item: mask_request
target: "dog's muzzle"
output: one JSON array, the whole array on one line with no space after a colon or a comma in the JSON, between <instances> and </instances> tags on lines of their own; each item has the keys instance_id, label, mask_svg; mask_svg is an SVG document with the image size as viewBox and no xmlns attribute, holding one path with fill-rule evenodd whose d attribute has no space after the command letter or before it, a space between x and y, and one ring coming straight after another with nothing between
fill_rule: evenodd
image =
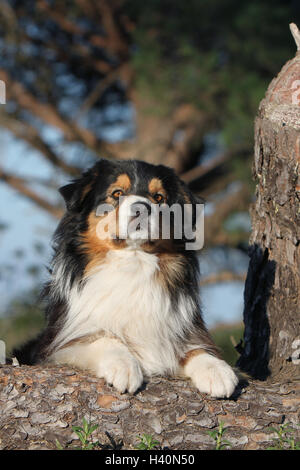
<instances>
[{"instance_id":1,"label":"dog's muzzle","mask_svg":"<svg viewBox=\"0 0 300 470\"><path fill-rule=\"evenodd\" d=\"M153 237L153 234L157 232L157 220L155 216L156 215L157 205L153 204L146 198L132 195L133 196L122 197L119 209L119 238L128 239L134 241L139 241L148 240Z\"/></svg>"}]
</instances>

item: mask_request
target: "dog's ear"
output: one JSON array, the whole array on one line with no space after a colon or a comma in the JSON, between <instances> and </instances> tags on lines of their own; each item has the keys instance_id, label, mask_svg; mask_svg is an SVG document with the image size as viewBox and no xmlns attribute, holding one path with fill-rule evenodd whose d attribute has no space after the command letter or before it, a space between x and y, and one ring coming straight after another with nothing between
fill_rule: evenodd
<instances>
[{"instance_id":1,"label":"dog's ear","mask_svg":"<svg viewBox=\"0 0 300 470\"><path fill-rule=\"evenodd\" d=\"M62 195L65 201L66 205L68 211L80 211L85 203L88 196L91 192L93 188L93 184L98 173L102 160L89 169L84 172L79 178L74 180L70 183L58 189L61 195Z\"/></svg>"},{"instance_id":2,"label":"dog's ear","mask_svg":"<svg viewBox=\"0 0 300 470\"><path fill-rule=\"evenodd\" d=\"M78 182L75 182L68 184L60 188L59 189L60 194L62 195L65 201L67 209L70 210L75 209L76 205L76 204L80 199L80 192L81 186Z\"/></svg>"},{"instance_id":3,"label":"dog's ear","mask_svg":"<svg viewBox=\"0 0 300 470\"><path fill-rule=\"evenodd\" d=\"M59 188L59 191L61 195L62 195L66 203L66 205L68 205L72 198L76 189L77 184L75 183L71 183Z\"/></svg>"},{"instance_id":4,"label":"dog's ear","mask_svg":"<svg viewBox=\"0 0 300 470\"><path fill-rule=\"evenodd\" d=\"M99 176L103 175L108 174L112 166L112 162L105 159L100 159L95 165L83 173L81 177L64 186L59 189L60 194L62 195L65 201L66 205L68 211L75 212L80 212L84 208L86 203L88 203L92 196L94 188L94 184L97 180L99 184Z\"/></svg>"}]
</instances>

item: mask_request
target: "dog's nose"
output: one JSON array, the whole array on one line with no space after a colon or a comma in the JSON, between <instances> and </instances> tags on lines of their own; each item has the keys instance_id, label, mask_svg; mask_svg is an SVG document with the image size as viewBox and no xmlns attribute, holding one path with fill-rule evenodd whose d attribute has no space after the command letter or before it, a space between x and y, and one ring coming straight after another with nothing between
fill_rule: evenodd
<instances>
[{"instance_id":1,"label":"dog's nose","mask_svg":"<svg viewBox=\"0 0 300 470\"><path fill-rule=\"evenodd\" d=\"M131 213L133 216L138 217L141 215L150 215L151 211L151 204L145 201L135 201L131 206Z\"/></svg>"}]
</instances>

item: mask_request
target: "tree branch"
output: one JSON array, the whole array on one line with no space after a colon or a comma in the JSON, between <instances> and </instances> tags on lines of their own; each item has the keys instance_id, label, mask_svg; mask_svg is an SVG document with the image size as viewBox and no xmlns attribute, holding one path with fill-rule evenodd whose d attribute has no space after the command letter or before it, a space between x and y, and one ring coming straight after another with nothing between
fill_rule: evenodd
<instances>
[{"instance_id":1,"label":"tree branch","mask_svg":"<svg viewBox=\"0 0 300 470\"><path fill-rule=\"evenodd\" d=\"M0 124L2 125L14 134L18 138L27 142L33 147L43 154L43 155L52 165L61 169L67 173L74 176L78 175L81 171L81 169L73 165L68 164L53 151L51 147L42 140L37 131L34 127L24 122L11 117L7 114L3 114L5 115L0 115Z\"/></svg>"},{"instance_id":2,"label":"tree branch","mask_svg":"<svg viewBox=\"0 0 300 470\"><path fill-rule=\"evenodd\" d=\"M229 160L229 154L227 153L223 153L211 159L211 162L206 165L201 165L197 166L186 172L180 175L180 177L185 183L190 184L196 181L197 179L202 178L211 171L216 169L227 161Z\"/></svg>"},{"instance_id":3,"label":"tree branch","mask_svg":"<svg viewBox=\"0 0 300 470\"><path fill-rule=\"evenodd\" d=\"M0 180L4 182L11 187L16 190L28 199L35 203L37 206L45 210L53 216L59 219L63 215L63 211L61 208L50 203L35 192L31 189L26 186L26 182L24 179L15 176L7 172L0 168Z\"/></svg>"},{"instance_id":4,"label":"tree branch","mask_svg":"<svg viewBox=\"0 0 300 470\"><path fill-rule=\"evenodd\" d=\"M128 49L128 44L124 36L116 19L113 9L113 5L111 1L109 2L106 0L102 0L94 3L96 9L100 14L103 26L108 39L107 46L108 49L122 58L128 57L129 50Z\"/></svg>"},{"instance_id":5,"label":"tree branch","mask_svg":"<svg viewBox=\"0 0 300 470\"><path fill-rule=\"evenodd\" d=\"M224 422L224 431L223 442L229 442L232 449L248 450L265 449L274 444L273 439L277 437L271 428L279 428L283 421L290 424L295 442L299 441L298 416L300 389L296 381L276 384L252 381L239 387L233 399L214 399L204 394L200 394L188 380L172 379L161 377L152 378L135 394L120 394L114 389L105 384L103 380L71 368L45 365L31 367L2 365L0 369L0 404L1 410L0 449L28 450L32 449L57 449L57 442L64 448L81 447L78 437L71 426L82 426L83 418L97 426L89 441L97 442L109 449L134 450L139 443L141 435L148 434L158 441L160 447L166 450L212 450L216 448L216 443L208 431L218 432L220 422Z\"/></svg>"},{"instance_id":6,"label":"tree branch","mask_svg":"<svg viewBox=\"0 0 300 470\"><path fill-rule=\"evenodd\" d=\"M215 209L212 215L205 217L205 222L204 226L205 230L205 244L206 246L214 244L226 244L229 240L222 227L225 220L234 210L248 210L250 199L249 188L243 183L240 188L226 196L216 203Z\"/></svg>"},{"instance_id":7,"label":"tree branch","mask_svg":"<svg viewBox=\"0 0 300 470\"><path fill-rule=\"evenodd\" d=\"M128 64L122 64L122 65L112 70L104 77L100 80L84 101L77 114L75 119L77 120L84 114L88 112L90 108L94 105L108 87L117 79L119 75L122 75L122 71Z\"/></svg>"},{"instance_id":8,"label":"tree branch","mask_svg":"<svg viewBox=\"0 0 300 470\"><path fill-rule=\"evenodd\" d=\"M67 140L72 141L81 140L89 148L96 150L100 145L100 143L95 135L87 129L80 127L74 123L67 122L66 118L60 115L56 108L52 105L48 103L41 103L28 91L25 88L22 84L12 79L8 73L4 70L0 68L0 79L6 83L6 86L9 93L18 103L21 107L28 110L48 124L56 127L61 130Z\"/></svg>"}]
</instances>

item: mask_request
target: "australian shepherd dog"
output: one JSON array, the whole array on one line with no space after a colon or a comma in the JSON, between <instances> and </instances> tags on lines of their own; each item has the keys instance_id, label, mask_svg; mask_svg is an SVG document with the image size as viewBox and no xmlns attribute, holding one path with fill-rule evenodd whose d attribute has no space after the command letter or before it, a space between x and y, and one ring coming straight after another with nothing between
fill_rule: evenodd
<instances>
[{"instance_id":1,"label":"australian shepherd dog","mask_svg":"<svg viewBox=\"0 0 300 470\"><path fill-rule=\"evenodd\" d=\"M154 208L189 205L193 212L199 201L171 169L161 165L154 165L135 160L113 161L102 159L80 177L60 189L66 204L66 211L54 235L53 246L54 254L50 268L50 279L45 288L46 310L46 326L39 336L15 353L21 363L30 364L46 363L65 364L87 370L114 386L120 393L137 391L144 381L155 375L181 376L190 378L199 391L215 397L230 397L238 382L237 374L223 359L204 325L199 300L199 278L197 250L186 249L184 235L180 238L174 236L174 226L168 238L161 236L162 217L154 220L151 215ZM131 230L125 230L142 215L147 221L147 227L151 229L147 236L139 223ZM156 227L158 236L152 238L151 233Z\"/></svg>"}]
</instances>

